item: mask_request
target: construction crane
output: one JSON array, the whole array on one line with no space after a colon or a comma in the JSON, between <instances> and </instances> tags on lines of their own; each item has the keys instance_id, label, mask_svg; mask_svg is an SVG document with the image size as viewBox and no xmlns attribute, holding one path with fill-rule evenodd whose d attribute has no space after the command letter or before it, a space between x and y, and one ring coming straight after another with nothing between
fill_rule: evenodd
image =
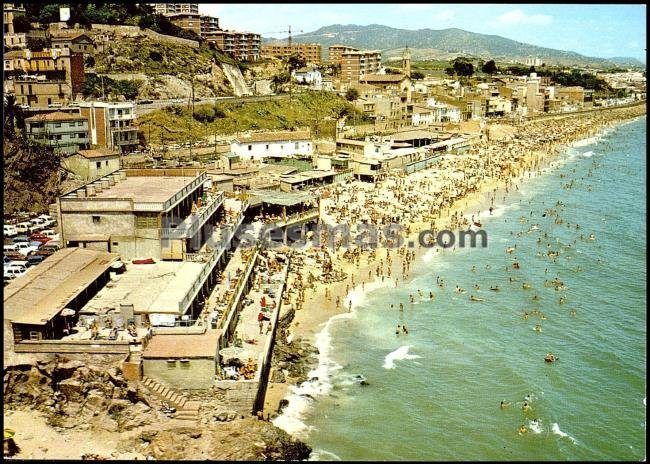
<instances>
[{"instance_id":1,"label":"construction crane","mask_svg":"<svg viewBox=\"0 0 650 464\"><path fill-rule=\"evenodd\" d=\"M277 31L265 32L261 34L270 34L287 33L288 35L288 46L291 47L292 45L292 38L291 34L292 32L291 27L289 24L288 29L289 30ZM303 31L304 30L300 30L296 32L302 33Z\"/></svg>"}]
</instances>

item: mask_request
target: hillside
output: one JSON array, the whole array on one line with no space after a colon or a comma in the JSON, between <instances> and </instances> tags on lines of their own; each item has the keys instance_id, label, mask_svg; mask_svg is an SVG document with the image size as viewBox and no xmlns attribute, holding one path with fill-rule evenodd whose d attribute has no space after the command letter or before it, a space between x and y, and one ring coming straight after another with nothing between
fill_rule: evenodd
<instances>
[{"instance_id":1,"label":"hillside","mask_svg":"<svg viewBox=\"0 0 650 464\"><path fill-rule=\"evenodd\" d=\"M350 122L353 125L355 117L360 119L360 115L348 101L332 92L321 92L309 91L281 99L247 102L225 102L214 105L195 106L195 118L186 106L175 105L139 117L139 123L145 137L150 137L151 143L158 145L163 137L167 141L190 141L214 135L227 135L248 130L276 130L310 126L316 138L334 136L336 118L345 114L353 115Z\"/></svg>"},{"instance_id":2,"label":"hillside","mask_svg":"<svg viewBox=\"0 0 650 464\"><path fill-rule=\"evenodd\" d=\"M376 49L384 51L401 50L408 45L417 59L446 59L451 55L468 55L484 58L507 60L522 60L528 57L538 57L548 64L594 66L605 66L622 65L624 60L633 65L645 67L644 63L632 58L618 58L616 62L600 58L587 57L574 52L552 49L519 42L496 35L488 35L470 32L455 28L438 30L428 29L412 30L398 29L376 24L366 26L337 24L323 27L315 31L292 36L295 42L319 42L326 50L330 45L341 43L361 48Z\"/></svg>"}]
</instances>

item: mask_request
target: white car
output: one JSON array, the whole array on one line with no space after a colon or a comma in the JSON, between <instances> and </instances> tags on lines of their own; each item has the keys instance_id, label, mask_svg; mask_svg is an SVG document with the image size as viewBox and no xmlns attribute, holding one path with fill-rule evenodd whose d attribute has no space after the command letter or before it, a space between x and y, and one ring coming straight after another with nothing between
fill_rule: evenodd
<instances>
[{"instance_id":1,"label":"white car","mask_svg":"<svg viewBox=\"0 0 650 464\"><path fill-rule=\"evenodd\" d=\"M21 242L15 244L18 252L25 256L29 255L32 251L36 251L38 248L29 244L30 243Z\"/></svg>"},{"instance_id":2,"label":"white car","mask_svg":"<svg viewBox=\"0 0 650 464\"><path fill-rule=\"evenodd\" d=\"M32 226L38 228L35 230L41 230L46 228L49 226L49 222L46 220L42 218L38 217L30 220Z\"/></svg>"},{"instance_id":3,"label":"white car","mask_svg":"<svg viewBox=\"0 0 650 464\"><path fill-rule=\"evenodd\" d=\"M15 225L3 225L3 230L4 236L9 237L13 237L19 234L18 233L18 232Z\"/></svg>"},{"instance_id":4,"label":"white car","mask_svg":"<svg viewBox=\"0 0 650 464\"><path fill-rule=\"evenodd\" d=\"M51 216L47 214L42 214L38 216L37 219L40 219L44 221L46 227L48 227L55 223L56 222L54 218Z\"/></svg>"},{"instance_id":5,"label":"white car","mask_svg":"<svg viewBox=\"0 0 650 464\"><path fill-rule=\"evenodd\" d=\"M17 224L16 225L16 229L19 234L25 234L30 232L30 227L34 227L33 226L30 222L21 222Z\"/></svg>"},{"instance_id":6,"label":"white car","mask_svg":"<svg viewBox=\"0 0 650 464\"><path fill-rule=\"evenodd\" d=\"M14 266L10 267L5 267L4 270L4 278L7 279L13 280L14 278L19 277L25 274L26 270L23 268L21 268Z\"/></svg>"},{"instance_id":7,"label":"white car","mask_svg":"<svg viewBox=\"0 0 650 464\"><path fill-rule=\"evenodd\" d=\"M60 237L58 233L57 233L52 229L46 229L41 232L41 233L52 240L56 240L58 241Z\"/></svg>"},{"instance_id":8,"label":"white car","mask_svg":"<svg viewBox=\"0 0 650 464\"><path fill-rule=\"evenodd\" d=\"M17 247L15 243L13 244L5 244L4 247L3 251L5 252L12 251L17 251Z\"/></svg>"}]
</instances>

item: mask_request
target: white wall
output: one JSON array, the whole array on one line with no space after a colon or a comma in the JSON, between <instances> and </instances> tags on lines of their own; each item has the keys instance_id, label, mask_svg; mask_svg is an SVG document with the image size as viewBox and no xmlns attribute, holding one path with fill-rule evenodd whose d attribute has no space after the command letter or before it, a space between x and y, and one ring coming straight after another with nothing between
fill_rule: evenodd
<instances>
[{"instance_id":1,"label":"white wall","mask_svg":"<svg viewBox=\"0 0 650 464\"><path fill-rule=\"evenodd\" d=\"M231 143L231 151L239 156L243 160L261 160L267 157L286 157L294 155L306 155L308 156L313 154L314 146L310 140L302 140L300 141L287 141L265 142L258 142L240 143L235 141Z\"/></svg>"}]
</instances>

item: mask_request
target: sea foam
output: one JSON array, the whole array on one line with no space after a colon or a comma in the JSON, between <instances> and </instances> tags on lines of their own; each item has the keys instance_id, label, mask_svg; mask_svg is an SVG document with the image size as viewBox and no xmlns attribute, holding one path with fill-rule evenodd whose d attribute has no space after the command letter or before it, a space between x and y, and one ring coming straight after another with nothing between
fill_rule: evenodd
<instances>
[{"instance_id":1,"label":"sea foam","mask_svg":"<svg viewBox=\"0 0 650 464\"><path fill-rule=\"evenodd\" d=\"M415 359L421 358L421 356L409 354L410 345L404 345L394 351L385 356L383 367L386 369L395 369L395 364L394 362L398 360Z\"/></svg>"},{"instance_id":2,"label":"sea foam","mask_svg":"<svg viewBox=\"0 0 650 464\"><path fill-rule=\"evenodd\" d=\"M305 414L313 404L315 398L328 394L332 389L332 376L335 371L342 370L342 366L331 359L332 348L330 331L332 324L339 320L352 319L357 317L356 309L364 302L368 293L380 288L390 286L392 279L387 279L383 282L379 278L364 285L358 285L349 291L344 300L345 309L352 303L350 311L333 316L323 325L323 329L316 334L314 344L318 351L318 365L308 373L309 380L297 386L290 387L287 399L289 403L278 417L271 422L291 435L303 436L312 429L304 423Z\"/></svg>"},{"instance_id":3,"label":"sea foam","mask_svg":"<svg viewBox=\"0 0 650 464\"><path fill-rule=\"evenodd\" d=\"M560 429L558 423L553 423L551 429L552 433L561 437L564 437L568 438L575 444L577 443L575 439L571 436Z\"/></svg>"}]
</instances>

